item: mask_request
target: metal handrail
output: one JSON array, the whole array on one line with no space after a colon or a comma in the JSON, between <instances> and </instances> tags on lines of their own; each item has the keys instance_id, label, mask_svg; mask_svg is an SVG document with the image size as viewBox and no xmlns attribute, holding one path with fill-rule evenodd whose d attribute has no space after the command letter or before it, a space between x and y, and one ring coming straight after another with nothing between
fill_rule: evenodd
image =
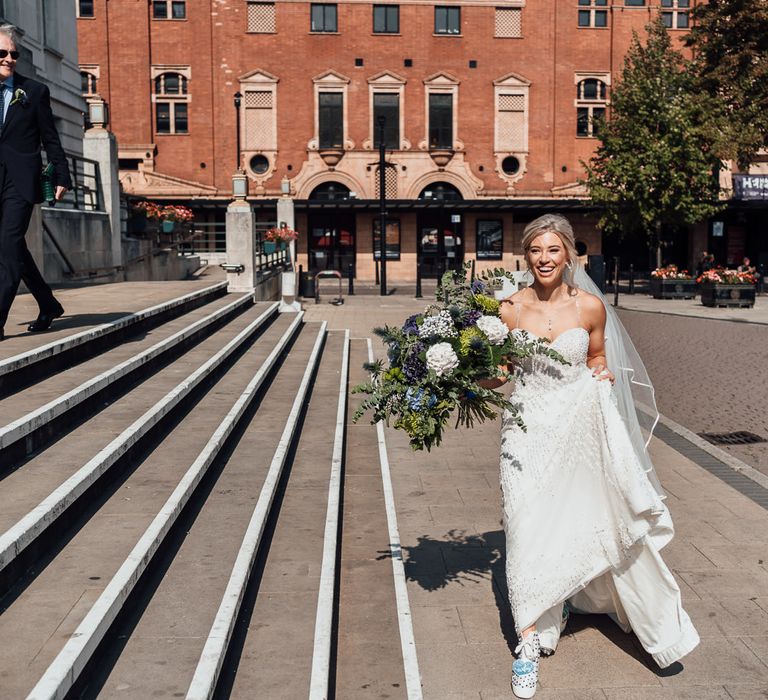
<instances>
[{"instance_id":1,"label":"metal handrail","mask_svg":"<svg viewBox=\"0 0 768 700\"><path fill-rule=\"evenodd\" d=\"M73 186L56 205L60 207L84 211L105 211L102 180L98 161L69 153L65 155L73 185ZM47 162L47 157L44 161L44 166Z\"/></svg>"}]
</instances>

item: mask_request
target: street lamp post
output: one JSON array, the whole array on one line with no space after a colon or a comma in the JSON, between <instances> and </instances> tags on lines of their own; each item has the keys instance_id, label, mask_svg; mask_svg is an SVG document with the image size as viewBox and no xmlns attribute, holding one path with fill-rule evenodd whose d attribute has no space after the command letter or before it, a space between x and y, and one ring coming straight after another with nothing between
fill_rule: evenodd
<instances>
[{"instance_id":1,"label":"street lamp post","mask_svg":"<svg viewBox=\"0 0 768 700\"><path fill-rule=\"evenodd\" d=\"M239 91L234 94L234 105L236 112L236 147L237 149L236 172L240 172L242 168L241 159L241 107L242 95Z\"/></svg>"},{"instance_id":2,"label":"street lamp post","mask_svg":"<svg viewBox=\"0 0 768 700\"><path fill-rule=\"evenodd\" d=\"M386 267L386 192L385 186L386 148L384 137L385 117L380 115L377 119L379 131L379 179L380 195L379 199L380 203L379 221L380 235L380 296L387 296Z\"/></svg>"}]
</instances>

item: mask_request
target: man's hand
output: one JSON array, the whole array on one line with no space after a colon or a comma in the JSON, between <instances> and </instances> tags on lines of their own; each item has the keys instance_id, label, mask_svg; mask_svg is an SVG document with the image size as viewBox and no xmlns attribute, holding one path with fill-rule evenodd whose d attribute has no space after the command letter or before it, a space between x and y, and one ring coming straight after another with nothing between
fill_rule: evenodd
<instances>
[{"instance_id":1,"label":"man's hand","mask_svg":"<svg viewBox=\"0 0 768 700\"><path fill-rule=\"evenodd\" d=\"M63 186L57 186L55 192L55 199L56 201L60 201L63 197L67 191L67 188Z\"/></svg>"}]
</instances>

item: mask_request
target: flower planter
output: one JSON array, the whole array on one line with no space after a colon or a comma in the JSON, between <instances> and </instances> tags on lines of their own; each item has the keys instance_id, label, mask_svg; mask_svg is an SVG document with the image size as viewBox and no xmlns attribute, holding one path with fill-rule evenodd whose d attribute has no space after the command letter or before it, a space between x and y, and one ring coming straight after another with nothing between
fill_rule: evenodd
<instances>
[{"instance_id":1,"label":"flower planter","mask_svg":"<svg viewBox=\"0 0 768 700\"><path fill-rule=\"evenodd\" d=\"M658 299L693 299L696 294L696 281L693 279L665 279L652 277L650 280L650 288L653 298Z\"/></svg>"},{"instance_id":2,"label":"flower planter","mask_svg":"<svg viewBox=\"0 0 768 700\"><path fill-rule=\"evenodd\" d=\"M281 251L285 251L287 248L287 243L284 241L280 241L279 244L279 250Z\"/></svg>"},{"instance_id":3,"label":"flower planter","mask_svg":"<svg viewBox=\"0 0 768 700\"><path fill-rule=\"evenodd\" d=\"M711 307L743 307L750 308L754 306L755 298L755 289L754 285L746 285L724 284L704 282L700 286L701 292L701 303L706 306Z\"/></svg>"},{"instance_id":4,"label":"flower planter","mask_svg":"<svg viewBox=\"0 0 768 700\"><path fill-rule=\"evenodd\" d=\"M174 232L176 221L169 221L165 220L167 221L162 221L162 233L170 233Z\"/></svg>"},{"instance_id":5,"label":"flower planter","mask_svg":"<svg viewBox=\"0 0 768 700\"><path fill-rule=\"evenodd\" d=\"M270 255L275 253L277 249L277 243L273 241L263 241L263 254Z\"/></svg>"}]
</instances>

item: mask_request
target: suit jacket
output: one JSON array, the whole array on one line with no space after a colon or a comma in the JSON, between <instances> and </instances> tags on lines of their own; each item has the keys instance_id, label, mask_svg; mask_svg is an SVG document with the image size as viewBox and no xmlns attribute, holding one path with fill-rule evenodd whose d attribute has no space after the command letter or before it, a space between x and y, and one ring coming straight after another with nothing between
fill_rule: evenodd
<instances>
[{"instance_id":1,"label":"suit jacket","mask_svg":"<svg viewBox=\"0 0 768 700\"><path fill-rule=\"evenodd\" d=\"M6 173L21 196L30 203L38 203L43 201L40 179L42 169L41 146L45 149L49 163L53 163L55 169L54 183L72 189L72 184L69 169L54 122L50 102L49 88L44 84L15 73L13 93L22 88L27 97L9 106L0 136L0 161L5 167Z\"/></svg>"}]
</instances>

